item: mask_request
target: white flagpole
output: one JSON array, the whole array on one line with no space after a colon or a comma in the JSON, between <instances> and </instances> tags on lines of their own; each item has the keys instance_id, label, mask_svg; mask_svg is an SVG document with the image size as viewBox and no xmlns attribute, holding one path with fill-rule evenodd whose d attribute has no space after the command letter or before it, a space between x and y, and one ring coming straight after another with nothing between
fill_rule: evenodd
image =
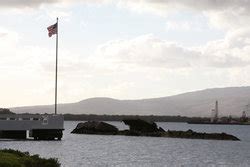
<instances>
[{"instance_id":1,"label":"white flagpole","mask_svg":"<svg viewBox=\"0 0 250 167\"><path fill-rule=\"evenodd\" d=\"M56 61L55 76L55 114L57 114L57 79L58 65L58 31L59 33L58 28L59 28L58 21L58 17L57 20L57 27L56 42Z\"/></svg>"}]
</instances>

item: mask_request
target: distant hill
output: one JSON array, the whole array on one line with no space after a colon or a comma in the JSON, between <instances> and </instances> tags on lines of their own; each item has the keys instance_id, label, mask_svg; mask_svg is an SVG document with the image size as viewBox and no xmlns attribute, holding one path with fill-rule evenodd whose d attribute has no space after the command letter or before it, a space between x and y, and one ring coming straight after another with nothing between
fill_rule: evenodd
<instances>
[{"instance_id":1,"label":"distant hill","mask_svg":"<svg viewBox=\"0 0 250 167\"><path fill-rule=\"evenodd\" d=\"M81 114L97 114L104 115L102 114L113 115L171 115L194 116L210 116L216 100L218 100L219 104L219 115L227 116L230 115L240 116L246 105L250 103L250 87L229 87L227 88L219 88L209 89L192 92L190 92L172 96L157 98L146 99L136 100L119 100L110 98L100 97L87 99L76 103L60 104L59 103L58 110L59 113ZM18 113L53 113L54 109L54 105L46 105L42 106L32 106L11 108L12 111Z\"/></svg>"}]
</instances>

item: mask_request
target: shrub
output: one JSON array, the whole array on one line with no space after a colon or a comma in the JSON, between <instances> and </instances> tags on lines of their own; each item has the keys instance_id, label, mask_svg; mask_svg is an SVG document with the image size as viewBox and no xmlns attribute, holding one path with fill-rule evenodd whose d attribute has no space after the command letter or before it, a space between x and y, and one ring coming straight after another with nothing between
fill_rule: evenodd
<instances>
[{"instance_id":1,"label":"shrub","mask_svg":"<svg viewBox=\"0 0 250 167\"><path fill-rule=\"evenodd\" d=\"M0 150L0 166L3 167L60 167L60 164L57 159L53 158L49 158L49 159L39 157L39 155L31 155L27 152L22 152L17 150L7 149L3 149L5 150Z\"/></svg>"}]
</instances>

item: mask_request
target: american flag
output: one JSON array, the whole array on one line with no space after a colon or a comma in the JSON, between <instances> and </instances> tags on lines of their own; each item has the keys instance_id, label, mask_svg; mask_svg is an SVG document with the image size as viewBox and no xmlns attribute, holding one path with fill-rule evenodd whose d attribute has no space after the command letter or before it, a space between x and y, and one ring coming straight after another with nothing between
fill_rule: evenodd
<instances>
[{"instance_id":1,"label":"american flag","mask_svg":"<svg viewBox=\"0 0 250 167\"><path fill-rule=\"evenodd\" d=\"M57 34L57 23L56 23L52 25L47 28L48 32L48 36L50 37L55 34Z\"/></svg>"}]
</instances>

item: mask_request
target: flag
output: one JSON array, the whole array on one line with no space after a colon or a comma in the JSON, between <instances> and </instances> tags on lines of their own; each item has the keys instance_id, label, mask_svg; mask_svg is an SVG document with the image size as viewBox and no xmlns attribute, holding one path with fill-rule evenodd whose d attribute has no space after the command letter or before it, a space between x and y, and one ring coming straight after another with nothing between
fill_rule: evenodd
<instances>
[{"instance_id":1,"label":"flag","mask_svg":"<svg viewBox=\"0 0 250 167\"><path fill-rule=\"evenodd\" d=\"M55 34L57 34L57 23L56 23L52 25L47 28L48 32L48 36L50 37Z\"/></svg>"}]
</instances>

